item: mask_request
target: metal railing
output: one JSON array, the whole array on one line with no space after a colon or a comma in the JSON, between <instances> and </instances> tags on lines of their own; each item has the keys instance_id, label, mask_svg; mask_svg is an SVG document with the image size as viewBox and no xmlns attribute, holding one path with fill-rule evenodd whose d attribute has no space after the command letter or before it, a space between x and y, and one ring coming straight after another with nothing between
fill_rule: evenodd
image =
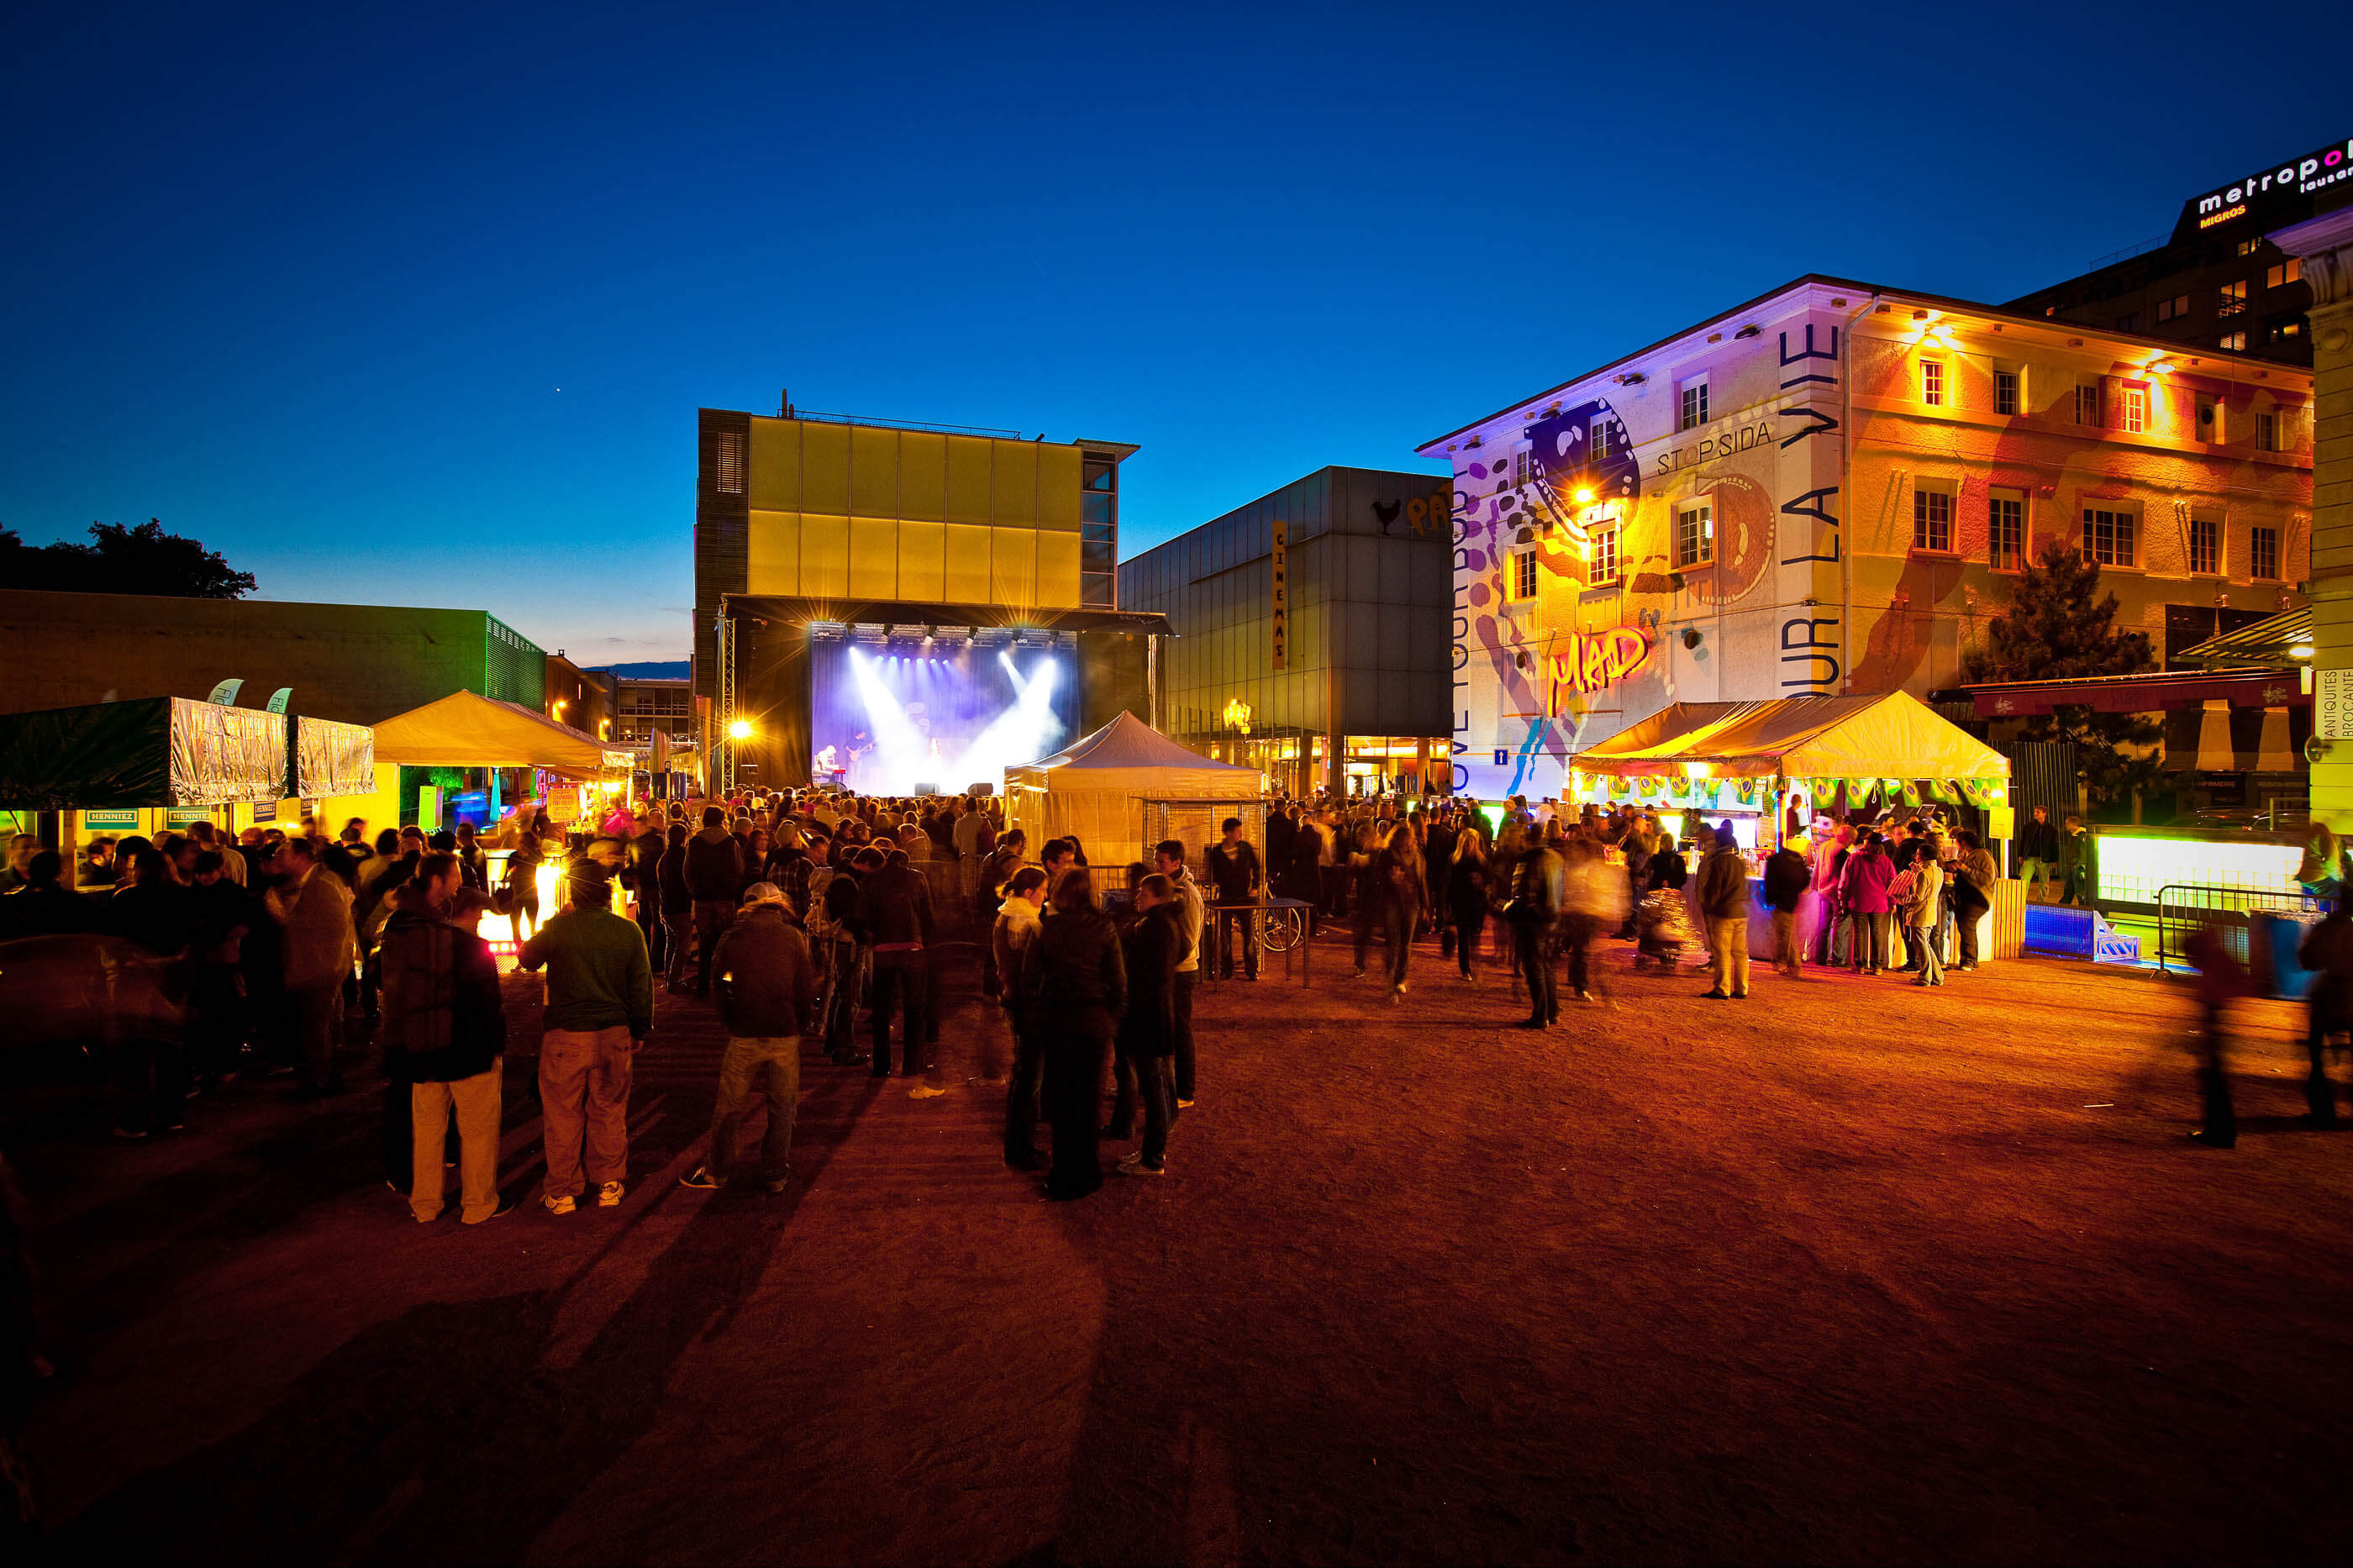
<instances>
[{"instance_id":1,"label":"metal railing","mask_svg":"<svg viewBox=\"0 0 2353 1568\"><path fill-rule=\"evenodd\" d=\"M2308 895L2284 894L2275 890L2188 884L2167 884L2158 889L2156 899L2158 945L2155 956L2159 971L2170 973L2169 960L2187 960L2185 942L2196 931L2226 928L2225 949L2242 963L2249 962L2249 917L2256 913L2323 913L2326 902Z\"/></svg>"}]
</instances>

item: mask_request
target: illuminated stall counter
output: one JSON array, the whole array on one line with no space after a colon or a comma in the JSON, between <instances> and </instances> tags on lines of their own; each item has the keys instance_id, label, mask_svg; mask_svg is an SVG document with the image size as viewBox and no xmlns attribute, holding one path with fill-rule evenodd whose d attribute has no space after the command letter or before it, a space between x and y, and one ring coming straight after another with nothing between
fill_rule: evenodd
<instances>
[{"instance_id":1,"label":"illuminated stall counter","mask_svg":"<svg viewBox=\"0 0 2353 1568\"><path fill-rule=\"evenodd\" d=\"M2160 890L2169 887L2211 889L2252 896L2246 903L2269 895L2291 905L2301 905L2305 892L2294 877L2303 853L2301 839L2294 835L2223 829L2117 826L2089 829L2096 837L2099 876L2097 903L2155 910Z\"/></svg>"}]
</instances>

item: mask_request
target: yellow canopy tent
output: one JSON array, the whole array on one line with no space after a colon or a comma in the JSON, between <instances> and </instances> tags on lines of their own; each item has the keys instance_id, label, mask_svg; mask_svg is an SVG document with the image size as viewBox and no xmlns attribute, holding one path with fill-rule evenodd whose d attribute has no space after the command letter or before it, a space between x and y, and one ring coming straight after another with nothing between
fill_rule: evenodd
<instances>
[{"instance_id":1,"label":"yellow canopy tent","mask_svg":"<svg viewBox=\"0 0 2353 1568\"><path fill-rule=\"evenodd\" d=\"M461 690L427 705L380 721L375 731L375 762L384 764L475 768L531 766L583 781L627 775L634 757L629 750L609 748L596 737L552 720L529 708Z\"/></svg>"},{"instance_id":2,"label":"yellow canopy tent","mask_svg":"<svg viewBox=\"0 0 2353 1568\"><path fill-rule=\"evenodd\" d=\"M1006 770L1008 822L1029 833L1033 856L1045 839L1078 834L1092 866L1108 869L1142 858L1145 801L1230 802L1237 806L1260 800L1261 781L1257 770L1210 762L1124 711L1105 726L1046 759Z\"/></svg>"},{"instance_id":3,"label":"yellow canopy tent","mask_svg":"<svg viewBox=\"0 0 2353 1568\"><path fill-rule=\"evenodd\" d=\"M1740 778L2007 781L2010 760L1904 692L1872 696L1794 698L1749 703L1674 705L1575 756L1575 770L1629 777L1680 776Z\"/></svg>"}]
</instances>

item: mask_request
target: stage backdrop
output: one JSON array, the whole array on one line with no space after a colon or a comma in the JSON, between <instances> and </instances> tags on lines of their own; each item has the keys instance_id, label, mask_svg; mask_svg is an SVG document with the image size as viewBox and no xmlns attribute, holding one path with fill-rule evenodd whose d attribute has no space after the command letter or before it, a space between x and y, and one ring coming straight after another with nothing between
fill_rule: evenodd
<instances>
[{"instance_id":1,"label":"stage backdrop","mask_svg":"<svg viewBox=\"0 0 2353 1568\"><path fill-rule=\"evenodd\" d=\"M902 638L881 643L828 640L811 645L811 773L813 781L874 795L957 794L976 783L1002 788L1004 771L1050 754L1074 734L1080 700L1074 652L1062 648L977 646L944 637L932 642Z\"/></svg>"}]
</instances>

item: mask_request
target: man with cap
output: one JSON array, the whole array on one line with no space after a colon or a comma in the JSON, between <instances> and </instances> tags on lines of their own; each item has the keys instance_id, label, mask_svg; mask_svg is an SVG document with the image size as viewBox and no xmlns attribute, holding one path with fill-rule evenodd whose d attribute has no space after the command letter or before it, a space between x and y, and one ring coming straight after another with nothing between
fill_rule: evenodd
<instances>
[{"instance_id":1,"label":"man with cap","mask_svg":"<svg viewBox=\"0 0 2353 1568\"><path fill-rule=\"evenodd\" d=\"M627 1165L627 1116L635 1055L651 1030L653 1004L649 963L643 936L634 922L611 911L611 873L586 858L570 868L570 906L551 918L522 946L519 963L524 970L549 972L539 1070L547 1173L544 1205L553 1215L572 1214L587 1181L596 1185L599 1206L617 1206L622 1200Z\"/></svg>"},{"instance_id":2,"label":"man with cap","mask_svg":"<svg viewBox=\"0 0 2353 1568\"><path fill-rule=\"evenodd\" d=\"M761 1151L761 1182L771 1194L785 1190L799 1087L801 1033L815 1003L815 973L806 938L787 916L787 899L776 884L762 881L746 888L739 912L713 950L714 1000L727 1032L707 1161L681 1179L689 1187L715 1188L727 1182L734 1165L743 1113L756 1085L766 1101L766 1126Z\"/></svg>"}]
</instances>

